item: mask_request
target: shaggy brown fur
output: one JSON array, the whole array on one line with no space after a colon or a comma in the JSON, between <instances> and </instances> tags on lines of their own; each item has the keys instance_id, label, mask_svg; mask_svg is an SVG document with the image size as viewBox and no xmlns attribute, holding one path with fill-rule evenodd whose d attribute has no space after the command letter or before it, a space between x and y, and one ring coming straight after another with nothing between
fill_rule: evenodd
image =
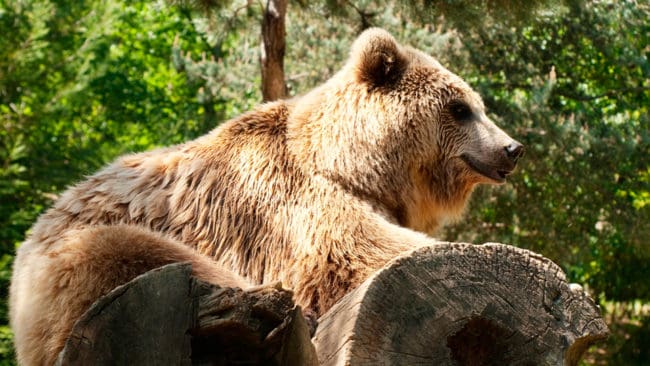
<instances>
[{"instance_id":1,"label":"shaggy brown fur","mask_svg":"<svg viewBox=\"0 0 650 366\"><path fill-rule=\"evenodd\" d=\"M29 365L52 364L76 320L100 295L144 272L167 263L190 260L196 276L222 285L243 287L279 281L295 291L296 302L321 314L395 255L418 246L435 244L434 240L417 231L430 232L450 218L459 216L476 183L500 183L513 168L522 148L486 118L481 100L464 82L427 55L396 43L386 32L376 29L365 31L354 44L348 64L328 82L304 96L268 104L228 122L203 137L179 146L126 156L66 192L50 210L40 217L27 241L18 249L11 288L11 319L19 361Z\"/></svg>"}]
</instances>

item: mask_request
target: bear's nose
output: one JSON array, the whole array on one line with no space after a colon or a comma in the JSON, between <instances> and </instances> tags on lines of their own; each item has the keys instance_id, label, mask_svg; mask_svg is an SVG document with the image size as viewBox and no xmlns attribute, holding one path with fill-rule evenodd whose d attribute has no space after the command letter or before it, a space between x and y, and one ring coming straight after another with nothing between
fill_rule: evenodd
<instances>
[{"instance_id":1,"label":"bear's nose","mask_svg":"<svg viewBox=\"0 0 650 366\"><path fill-rule=\"evenodd\" d=\"M516 163L521 156L523 156L524 150L524 146L518 142L514 141L507 146L505 148L507 155L512 161Z\"/></svg>"}]
</instances>

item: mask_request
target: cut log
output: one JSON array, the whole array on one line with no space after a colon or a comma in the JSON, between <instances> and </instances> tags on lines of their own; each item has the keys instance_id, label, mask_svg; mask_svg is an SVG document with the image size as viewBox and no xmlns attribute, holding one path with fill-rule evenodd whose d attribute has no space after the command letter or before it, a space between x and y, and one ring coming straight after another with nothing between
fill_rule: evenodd
<instances>
[{"instance_id":1,"label":"cut log","mask_svg":"<svg viewBox=\"0 0 650 366\"><path fill-rule=\"evenodd\" d=\"M114 290L97 301L77 322L63 350L58 357L57 365L250 365L317 365L315 351L309 337L309 330L303 318L300 308L294 306L291 292L269 286L247 291L208 284L192 277L190 264L172 264L149 272Z\"/></svg>"},{"instance_id":2,"label":"cut log","mask_svg":"<svg viewBox=\"0 0 650 366\"><path fill-rule=\"evenodd\" d=\"M208 284L193 278L188 264L174 264L151 271L116 289L96 302L77 322L58 360L59 365L165 364L196 365L318 365L333 365L576 365L585 350L592 344L605 338L608 332L597 307L579 286L568 284L562 270L551 261L531 252L500 244L473 245L469 244L447 243L412 251L394 260L341 300L320 319L313 346L301 310L293 304L290 292L269 286L247 291Z\"/></svg>"},{"instance_id":3,"label":"cut log","mask_svg":"<svg viewBox=\"0 0 650 366\"><path fill-rule=\"evenodd\" d=\"M448 243L416 250L394 260L341 300L320 318L314 342L322 366L357 365L576 365L585 350L595 342L607 337L608 331L598 308L579 286L568 284L562 270L551 261L532 252L500 244L479 245Z\"/></svg>"}]
</instances>

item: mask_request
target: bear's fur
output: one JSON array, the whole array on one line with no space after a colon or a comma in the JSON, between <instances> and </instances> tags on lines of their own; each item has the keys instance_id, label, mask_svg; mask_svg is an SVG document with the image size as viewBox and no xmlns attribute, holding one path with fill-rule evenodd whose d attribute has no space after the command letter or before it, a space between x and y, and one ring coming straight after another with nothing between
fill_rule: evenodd
<instances>
[{"instance_id":1,"label":"bear's fur","mask_svg":"<svg viewBox=\"0 0 650 366\"><path fill-rule=\"evenodd\" d=\"M502 183L521 153L521 146L499 129L486 117L481 99L467 84L428 55L398 44L387 32L373 28L363 33L354 44L348 61L337 75L304 96L266 104L226 123L199 139L173 147L125 156L69 190L38 221L16 256L11 287L10 314L20 364L53 364L75 321L100 296L146 271L171 262L190 261L197 277L221 285L245 288L278 281L294 291L297 303L320 314L400 252L436 242L426 235L449 219L459 216L476 183Z\"/></svg>"}]
</instances>

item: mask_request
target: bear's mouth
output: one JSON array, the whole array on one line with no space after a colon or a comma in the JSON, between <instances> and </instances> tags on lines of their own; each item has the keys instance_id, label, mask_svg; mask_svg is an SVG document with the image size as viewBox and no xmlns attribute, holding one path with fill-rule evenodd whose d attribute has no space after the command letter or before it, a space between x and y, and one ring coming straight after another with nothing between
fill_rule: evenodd
<instances>
[{"instance_id":1,"label":"bear's mouth","mask_svg":"<svg viewBox=\"0 0 650 366\"><path fill-rule=\"evenodd\" d=\"M504 183L507 177L512 171L512 169L501 169L482 162L479 160L473 158L467 154L462 154L460 157L472 170L498 183Z\"/></svg>"}]
</instances>

